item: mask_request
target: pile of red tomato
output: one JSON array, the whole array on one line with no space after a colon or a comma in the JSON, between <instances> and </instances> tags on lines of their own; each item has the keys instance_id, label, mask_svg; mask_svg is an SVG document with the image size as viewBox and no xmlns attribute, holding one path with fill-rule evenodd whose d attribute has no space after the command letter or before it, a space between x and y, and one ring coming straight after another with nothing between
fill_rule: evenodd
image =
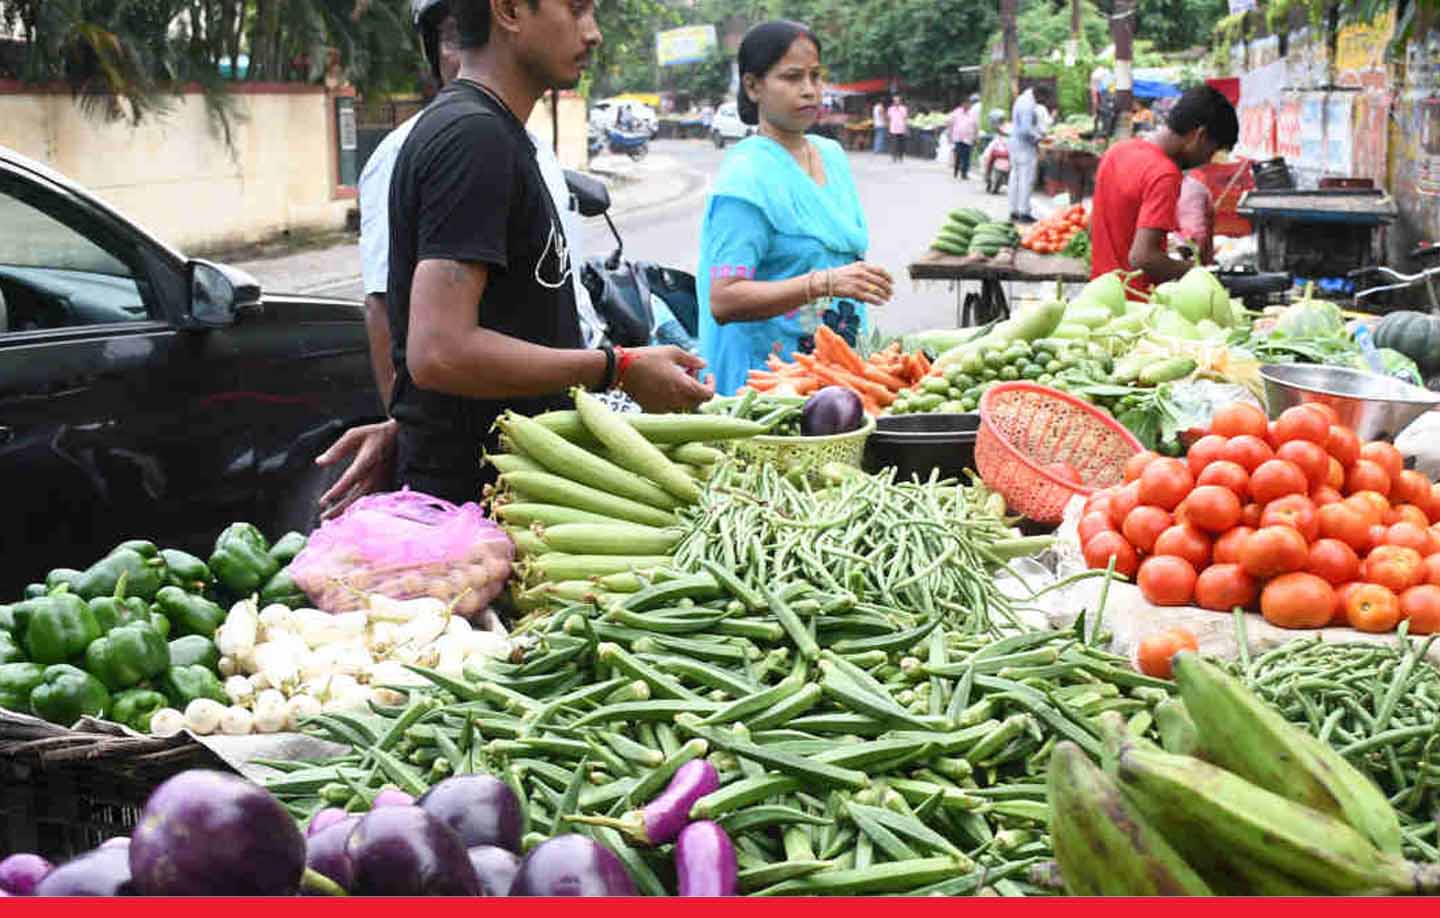
<instances>
[{"instance_id":1,"label":"pile of red tomato","mask_svg":"<svg viewBox=\"0 0 1440 918\"><path fill-rule=\"evenodd\" d=\"M1124 485L1097 492L1087 500L1078 530L1087 565L1104 569L1113 557L1116 571L1134 578L1145 599L1153 605L1197 605L1210 610L1258 609L1268 622L1288 629L1347 625L1367 632L1389 632L1407 619L1410 634L1429 634L1440 630L1440 491L1422 473L1405 469L1400 452L1387 441L1363 442L1327 406L1308 404L1288 409L1272 424L1255 405L1231 404L1215 412L1209 432L1194 442L1183 460L1142 452L1127 461Z\"/></svg>"}]
</instances>

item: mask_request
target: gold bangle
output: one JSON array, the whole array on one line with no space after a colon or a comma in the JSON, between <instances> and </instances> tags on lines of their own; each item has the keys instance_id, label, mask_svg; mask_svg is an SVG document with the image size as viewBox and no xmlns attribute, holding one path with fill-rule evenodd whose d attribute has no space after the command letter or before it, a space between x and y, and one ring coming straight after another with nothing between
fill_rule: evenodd
<instances>
[{"instance_id":1,"label":"gold bangle","mask_svg":"<svg viewBox=\"0 0 1440 918\"><path fill-rule=\"evenodd\" d=\"M813 271L806 274L805 299L806 303L812 302L814 298L812 291L815 271L814 273Z\"/></svg>"},{"instance_id":2,"label":"gold bangle","mask_svg":"<svg viewBox=\"0 0 1440 918\"><path fill-rule=\"evenodd\" d=\"M833 299L834 295L833 288L833 269L826 269L826 295L827 299Z\"/></svg>"}]
</instances>

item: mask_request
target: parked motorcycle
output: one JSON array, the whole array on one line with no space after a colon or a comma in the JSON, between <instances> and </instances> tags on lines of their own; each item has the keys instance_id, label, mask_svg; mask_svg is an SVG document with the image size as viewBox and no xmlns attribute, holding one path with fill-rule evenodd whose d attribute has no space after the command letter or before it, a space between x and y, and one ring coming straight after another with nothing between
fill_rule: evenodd
<instances>
[{"instance_id":1,"label":"parked motorcycle","mask_svg":"<svg viewBox=\"0 0 1440 918\"><path fill-rule=\"evenodd\" d=\"M986 191L991 194L1000 194L1007 188L1011 166L1007 142L1003 134L998 134L989 139L982 156L982 167Z\"/></svg>"},{"instance_id":2,"label":"parked motorcycle","mask_svg":"<svg viewBox=\"0 0 1440 918\"><path fill-rule=\"evenodd\" d=\"M628 348L656 344L674 345L698 352L698 299L695 280L692 274L648 262L623 259L623 241L608 212L611 203L607 186L593 177L566 169L567 185L580 214L585 217L603 216L616 242L616 247L607 258L589 257L581 267L581 278L601 319L606 325L606 340Z\"/></svg>"},{"instance_id":3,"label":"parked motorcycle","mask_svg":"<svg viewBox=\"0 0 1440 918\"><path fill-rule=\"evenodd\" d=\"M649 134L645 131L624 131L614 128L607 128L607 134L610 153L627 155L633 160L639 160L645 157L649 151Z\"/></svg>"},{"instance_id":4,"label":"parked motorcycle","mask_svg":"<svg viewBox=\"0 0 1440 918\"><path fill-rule=\"evenodd\" d=\"M601 153L605 149L606 141L605 131L599 126L592 123L589 127L587 133L587 147L589 156L593 157Z\"/></svg>"}]
</instances>

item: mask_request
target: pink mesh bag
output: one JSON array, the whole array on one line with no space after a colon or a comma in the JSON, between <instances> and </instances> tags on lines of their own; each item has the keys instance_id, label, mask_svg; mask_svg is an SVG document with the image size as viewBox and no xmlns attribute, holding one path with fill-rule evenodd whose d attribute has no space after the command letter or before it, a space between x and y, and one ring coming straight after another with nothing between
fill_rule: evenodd
<instances>
[{"instance_id":1,"label":"pink mesh bag","mask_svg":"<svg viewBox=\"0 0 1440 918\"><path fill-rule=\"evenodd\" d=\"M289 567L293 580L320 610L337 613L365 608L364 593L377 593L399 600L431 596L452 605L455 612L469 618L481 613L503 588L510 575L514 547L509 537L472 502L460 505L407 489L368 496L356 501L340 517L326 522L311 535L305 548Z\"/></svg>"}]
</instances>

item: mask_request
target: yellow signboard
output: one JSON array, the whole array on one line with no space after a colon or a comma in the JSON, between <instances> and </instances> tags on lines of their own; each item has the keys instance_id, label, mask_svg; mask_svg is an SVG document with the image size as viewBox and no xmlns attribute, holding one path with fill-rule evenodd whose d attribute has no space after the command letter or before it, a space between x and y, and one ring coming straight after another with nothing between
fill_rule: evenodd
<instances>
[{"instance_id":1,"label":"yellow signboard","mask_svg":"<svg viewBox=\"0 0 1440 918\"><path fill-rule=\"evenodd\" d=\"M1367 23L1353 23L1342 26L1337 34L1335 58L1336 84L1348 88L1372 86L1383 89L1386 81L1386 51L1395 28L1395 11L1391 9Z\"/></svg>"},{"instance_id":2,"label":"yellow signboard","mask_svg":"<svg viewBox=\"0 0 1440 918\"><path fill-rule=\"evenodd\" d=\"M655 33L657 59L660 66L667 66L694 63L704 60L718 44L717 35L714 25L703 25L678 28Z\"/></svg>"}]
</instances>

